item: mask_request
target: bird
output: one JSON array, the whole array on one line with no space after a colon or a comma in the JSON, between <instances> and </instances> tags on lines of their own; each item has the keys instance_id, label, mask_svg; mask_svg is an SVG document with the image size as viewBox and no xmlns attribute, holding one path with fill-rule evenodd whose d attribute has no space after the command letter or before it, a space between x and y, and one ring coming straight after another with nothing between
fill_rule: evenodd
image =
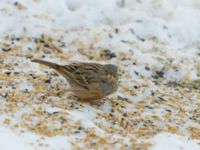
<instances>
[{"instance_id":1,"label":"bird","mask_svg":"<svg viewBox=\"0 0 200 150\"><path fill-rule=\"evenodd\" d=\"M54 69L55 70L65 78L69 84L69 90L75 94L78 98L79 100L91 102L96 100L100 100L116 92L118 88L118 68L116 65L112 64L102 64L90 62L73 62L67 65L62 65L47 61L39 59L33 59L30 61L37 63L48 66L49 67Z\"/></svg>"}]
</instances>

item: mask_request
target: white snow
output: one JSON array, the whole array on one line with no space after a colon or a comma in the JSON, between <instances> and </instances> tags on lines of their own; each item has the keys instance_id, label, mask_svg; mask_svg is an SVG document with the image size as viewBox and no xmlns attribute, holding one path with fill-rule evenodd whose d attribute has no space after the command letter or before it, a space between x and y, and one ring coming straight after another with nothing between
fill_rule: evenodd
<instances>
[{"instance_id":1,"label":"white snow","mask_svg":"<svg viewBox=\"0 0 200 150\"><path fill-rule=\"evenodd\" d=\"M168 133L163 133L156 135L152 140L152 141L155 145L151 147L151 149L149 150L199 150L200 148L200 147L197 142L185 137L183 137Z\"/></svg>"},{"instance_id":2,"label":"white snow","mask_svg":"<svg viewBox=\"0 0 200 150\"><path fill-rule=\"evenodd\" d=\"M15 134L9 129L7 129L3 127L1 127L0 130L0 149L3 150L10 150L14 149L21 150L19 149L24 150L34 150L34 148L28 143L22 139L23 138Z\"/></svg>"},{"instance_id":3,"label":"white snow","mask_svg":"<svg viewBox=\"0 0 200 150\"><path fill-rule=\"evenodd\" d=\"M67 45L75 40L80 39L84 41L82 48L89 49L89 41L93 39L93 35L104 30L113 30L120 26L120 33L109 40L107 36L104 32L99 36L100 40L93 45L94 50L98 49L102 47L107 47L116 52L127 52L131 49L133 52L133 58L137 59L139 65L131 68L127 67L124 68L135 80L134 84L140 83L141 79L132 72L136 71L147 78L152 77L152 72L148 72L144 68L147 64L153 68L162 69L164 65L170 62L161 56L166 55L175 60L172 63L173 69L164 68L165 78L172 81L179 81L183 79L188 75L190 80L194 80L199 79L197 68L195 64L199 63L200 59L196 54L199 50L200 34L200 0L105 0L20 0L1 0L0 9L0 37L7 35L23 36L30 35L34 37L42 34L53 35L56 37L64 36ZM43 137L30 133L26 133L22 135L15 132L8 127L0 127L0 150L35 150L39 148L33 143L39 143L36 141ZM197 141L173 134L165 133L161 133L152 138L149 142L154 143L150 150L200 150L200 146ZM68 113L76 120L82 120L83 126L95 128L102 134L105 132L99 128L93 123L96 113L91 106L86 106L83 111L75 110ZM42 150L51 149L71 149L70 141L70 137L62 136L44 138L42 144L47 144L48 146L38 147ZM16 70L23 73L29 73L33 71L44 75L39 66L35 64L28 63L22 56L7 60L5 62L21 62ZM144 99L152 93L150 89L136 95L127 95L126 97L131 99L136 102ZM22 80L20 90L28 89L33 90L32 85L26 80ZM111 112L111 105L106 102L98 111ZM70 44L67 48L63 48L64 53L71 55L70 50L76 49L76 46ZM51 113L60 111L60 109L45 105L47 112ZM74 55L70 60L86 60L86 57ZM15 1L26 7L22 10L18 10L14 5ZM153 39L161 43L158 47L153 44ZM51 59L47 56L46 60L60 60L55 58ZM24 45L22 48L25 52L28 45ZM132 82L127 81L127 85L132 86ZM134 35L130 32L130 28L133 29ZM121 40L128 41L128 45L126 42L122 43ZM122 92L118 92L118 95L123 95ZM160 52L153 51L158 48ZM142 42L141 38L148 41ZM163 60L159 64L157 60ZM181 67L180 60L183 60ZM89 33L84 31L88 29ZM5 42L1 39L1 43Z\"/></svg>"}]
</instances>

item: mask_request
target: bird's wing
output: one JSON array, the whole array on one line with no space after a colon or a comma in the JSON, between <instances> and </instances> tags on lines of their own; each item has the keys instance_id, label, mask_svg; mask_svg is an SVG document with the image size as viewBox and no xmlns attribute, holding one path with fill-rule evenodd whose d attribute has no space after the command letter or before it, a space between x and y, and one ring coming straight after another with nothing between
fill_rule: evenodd
<instances>
[{"instance_id":1,"label":"bird's wing","mask_svg":"<svg viewBox=\"0 0 200 150\"><path fill-rule=\"evenodd\" d=\"M97 82L100 80L99 73L99 69L100 69L102 65L94 63L72 63L72 64L64 66L65 69L67 73L66 73L69 79L67 80L73 80L72 82L80 86L86 88L84 89L88 89L88 85L92 83Z\"/></svg>"}]
</instances>

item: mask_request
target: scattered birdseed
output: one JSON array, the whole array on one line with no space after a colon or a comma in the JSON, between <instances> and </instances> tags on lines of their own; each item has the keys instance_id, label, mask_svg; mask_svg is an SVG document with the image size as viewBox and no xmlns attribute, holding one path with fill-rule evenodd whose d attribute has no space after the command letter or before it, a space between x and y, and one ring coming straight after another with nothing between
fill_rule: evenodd
<instances>
[{"instance_id":1,"label":"scattered birdseed","mask_svg":"<svg viewBox=\"0 0 200 150\"><path fill-rule=\"evenodd\" d=\"M36 134L43 137L56 137L61 136L68 137L65 141L70 143L73 149L114 149L128 149L147 150L154 144L148 141L154 136L162 132L166 132L189 137L196 140L200 140L200 104L199 79L193 80L193 76L198 77L199 72L197 52L194 59L185 56L179 55L180 51L178 49L176 54L171 55L171 47L159 41L154 37L148 38L136 35L136 30L119 26L111 30L106 28L97 30L93 29L70 30L66 32L61 30L54 30L62 33L62 36L52 36L48 35L34 36L30 35L22 36L5 36L0 44L1 53L0 54L0 99L1 103L0 112L0 116L7 116L3 120L1 125L12 129L20 134L24 134L28 132ZM62 64L77 60L110 63L116 64L119 68L120 72L120 85L118 91L114 94L106 98L99 103L93 105L74 100L68 91L68 85L64 78L53 70L47 67L41 66L30 61L31 57L36 58L46 57L44 58ZM119 40L118 35L131 32L131 38ZM116 40L117 43L102 44L109 34L110 40ZM23 10L27 8L18 2L14 3L18 10ZM40 140L37 143L39 147L51 147ZM141 41L144 45L147 42L151 42L152 46L146 48L141 45ZM136 20L137 23L142 23L144 20ZM72 34L80 36L73 37ZM86 41L84 37L88 37Z\"/></svg>"}]
</instances>

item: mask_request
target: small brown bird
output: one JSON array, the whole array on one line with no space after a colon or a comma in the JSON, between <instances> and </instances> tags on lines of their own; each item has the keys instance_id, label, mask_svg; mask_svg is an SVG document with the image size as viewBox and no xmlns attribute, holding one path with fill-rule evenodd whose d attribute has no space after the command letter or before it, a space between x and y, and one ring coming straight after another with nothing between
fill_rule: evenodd
<instances>
[{"instance_id":1,"label":"small brown bird","mask_svg":"<svg viewBox=\"0 0 200 150\"><path fill-rule=\"evenodd\" d=\"M64 77L68 82L70 86L70 91L71 91L77 95L80 100L87 101L99 100L117 91L118 85L118 70L116 66L112 64L108 64L104 65L95 63L88 63L82 62L72 63L68 65L61 65L46 61L37 59L33 59L32 62L34 62L42 64L50 67L54 69Z\"/></svg>"}]
</instances>

